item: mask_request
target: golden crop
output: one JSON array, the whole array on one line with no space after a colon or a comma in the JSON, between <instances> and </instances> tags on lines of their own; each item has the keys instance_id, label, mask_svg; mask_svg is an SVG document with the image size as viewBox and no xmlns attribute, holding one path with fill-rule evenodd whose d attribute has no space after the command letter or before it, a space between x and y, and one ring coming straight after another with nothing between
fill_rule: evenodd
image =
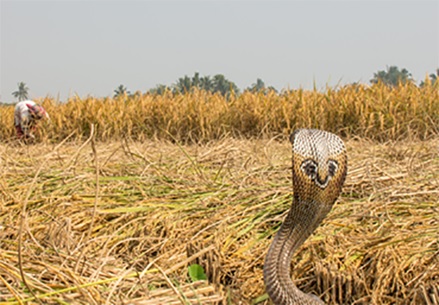
<instances>
[{"instance_id":1,"label":"golden crop","mask_svg":"<svg viewBox=\"0 0 439 305\"><path fill-rule=\"evenodd\" d=\"M279 93L271 92L267 94L246 92L240 95L227 98L204 91L193 91L183 95L168 93L163 95L139 94L114 98L73 97L64 103L58 102L51 98L44 98L36 101L42 103L51 116L51 124L44 124L40 132L43 137L55 141L61 140L69 135L81 138L89 136L91 123L96 126L96 139L103 141L127 137L136 140L143 140L151 138L171 139L186 142L198 142L221 138L227 135L249 138L262 136L287 135L294 129L303 127L325 129L349 138L357 136L382 141L410 138L425 139L438 133L439 119L439 82L434 85L428 83L421 88L411 83L392 88L382 84L369 86L359 85L350 85L339 88L327 88L325 92L298 89ZM13 105L0 107L0 136L4 139L13 137Z\"/></svg>"},{"instance_id":2,"label":"golden crop","mask_svg":"<svg viewBox=\"0 0 439 305\"><path fill-rule=\"evenodd\" d=\"M286 137L295 128L312 127L335 132L345 138L349 154L349 172L342 195L324 222L293 257L293 277L300 290L314 293L328 304L437 304L439 297L438 222L439 144L439 82L421 88L411 84L390 88L380 84L370 86L352 85L335 89L327 88L325 92L301 90L265 94L247 92L229 99L203 91L196 91L181 95L169 93L162 95L140 94L115 98L70 98L65 104L48 97L38 100L50 114L51 122L41 122L38 135L43 143L25 145L15 142L13 120L14 105L0 105L0 188L0 304L138 304L269 304L261 275L264 257L274 235L291 203L291 147L287 141L271 141L276 136ZM200 264L206 272L209 281L193 282L187 271L192 264ZM405 139L396 145L392 141Z\"/></svg>"}]
</instances>

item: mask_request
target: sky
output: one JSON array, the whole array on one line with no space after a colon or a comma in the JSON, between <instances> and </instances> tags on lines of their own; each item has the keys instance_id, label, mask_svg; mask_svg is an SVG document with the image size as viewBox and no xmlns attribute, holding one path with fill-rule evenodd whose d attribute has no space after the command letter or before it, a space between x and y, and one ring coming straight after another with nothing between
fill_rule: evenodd
<instances>
[{"instance_id":1,"label":"sky","mask_svg":"<svg viewBox=\"0 0 439 305\"><path fill-rule=\"evenodd\" d=\"M311 89L315 86L319 89L358 82L368 84L375 73L390 66L407 69L418 83L439 68L439 0L381 1L348 0L344 1L326 0L279 1L275 0L255 1L208 0L188 1L105 0L83 1L0 0L0 102L16 102L11 93L17 89L19 82L26 82L31 99L49 96L62 100L75 95L100 97L113 95L116 88L122 84L131 92L145 92L159 84L172 85L181 77L199 72L201 76L222 74L242 90L252 85L258 78L279 90L300 88Z\"/></svg>"}]
</instances>

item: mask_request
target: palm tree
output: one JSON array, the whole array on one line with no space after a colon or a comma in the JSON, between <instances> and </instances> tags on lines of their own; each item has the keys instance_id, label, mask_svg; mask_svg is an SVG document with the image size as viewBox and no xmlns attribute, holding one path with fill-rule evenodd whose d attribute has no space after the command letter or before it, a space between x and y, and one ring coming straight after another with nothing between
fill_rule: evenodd
<instances>
[{"instance_id":1,"label":"palm tree","mask_svg":"<svg viewBox=\"0 0 439 305\"><path fill-rule=\"evenodd\" d=\"M13 92L12 91L12 95L20 101L27 100L28 98L28 91L29 89L24 82L20 82L19 84L18 82L18 90Z\"/></svg>"},{"instance_id":2,"label":"palm tree","mask_svg":"<svg viewBox=\"0 0 439 305\"><path fill-rule=\"evenodd\" d=\"M200 78L200 89L202 89L208 91L212 91L213 87L213 81L210 76L204 76Z\"/></svg>"},{"instance_id":3,"label":"palm tree","mask_svg":"<svg viewBox=\"0 0 439 305\"><path fill-rule=\"evenodd\" d=\"M222 74L218 74L213 77L212 83L213 81L213 86L212 91L221 93L222 96L228 97L232 92L236 94L240 93L239 92L239 89L234 82L227 80Z\"/></svg>"},{"instance_id":4,"label":"palm tree","mask_svg":"<svg viewBox=\"0 0 439 305\"><path fill-rule=\"evenodd\" d=\"M200 88L200 81L201 81L200 79L199 72L195 72L193 77L192 78L191 86L196 88Z\"/></svg>"},{"instance_id":5,"label":"palm tree","mask_svg":"<svg viewBox=\"0 0 439 305\"><path fill-rule=\"evenodd\" d=\"M247 90L251 91L252 92L257 92L264 91L264 93L266 88L265 84L262 79L258 78L257 79L256 83L252 84Z\"/></svg>"},{"instance_id":6,"label":"palm tree","mask_svg":"<svg viewBox=\"0 0 439 305\"><path fill-rule=\"evenodd\" d=\"M126 95L131 93L128 91L126 87L121 84L121 85L118 86L116 90L114 90L114 96L115 98L121 96Z\"/></svg>"},{"instance_id":7,"label":"palm tree","mask_svg":"<svg viewBox=\"0 0 439 305\"><path fill-rule=\"evenodd\" d=\"M377 72L378 73L374 73L374 77L370 81L372 84L380 82L380 81L387 85L392 86L396 86L400 83L405 83L413 81L411 77L412 77L411 73L406 69L404 67L401 71L397 66L390 66L389 68L388 66L386 71L382 70Z\"/></svg>"},{"instance_id":8,"label":"palm tree","mask_svg":"<svg viewBox=\"0 0 439 305\"><path fill-rule=\"evenodd\" d=\"M435 73L431 73L429 76L429 82L434 85L439 78L439 67L436 71L436 75ZM425 81L421 81L420 86L421 87L422 87L426 85Z\"/></svg>"},{"instance_id":9,"label":"palm tree","mask_svg":"<svg viewBox=\"0 0 439 305\"><path fill-rule=\"evenodd\" d=\"M182 93L182 94L186 93L190 91L192 86L192 80L189 76L185 75L184 77L179 78L175 85L174 86L174 92L177 93Z\"/></svg>"},{"instance_id":10,"label":"palm tree","mask_svg":"<svg viewBox=\"0 0 439 305\"><path fill-rule=\"evenodd\" d=\"M432 82L433 83L434 83L438 80L439 76L439 67L436 71L436 74L433 73L429 75Z\"/></svg>"},{"instance_id":11,"label":"palm tree","mask_svg":"<svg viewBox=\"0 0 439 305\"><path fill-rule=\"evenodd\" d=\"M162 95L166 92L171 90L168 86L161 84L157 84L155 88L150 89L148 92L152 94L161 95Z\"/></svg>"}]
</instances>

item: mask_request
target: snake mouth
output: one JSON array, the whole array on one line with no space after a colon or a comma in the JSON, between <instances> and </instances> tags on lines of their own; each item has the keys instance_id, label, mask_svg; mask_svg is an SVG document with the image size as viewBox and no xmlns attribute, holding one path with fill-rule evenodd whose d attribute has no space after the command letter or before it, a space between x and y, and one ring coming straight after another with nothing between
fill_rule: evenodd
<instances>
[{"instance_id":1,"label":"snake mouth","mask_svg":"<svg viewBox=\"0 0 439 305\"><path fill-rule=\"evenodd\" d=\"M336 173L338 169L338 162L332 159L328 160L327 165L322 168L314 159L308 159L303 161L300 167L304 174L310 178L319 188L324 189L326 188L333 177Z\"/></svg>"},{"instance_id":2,"label":"snake mouth","mask_svg":"<svg viewBox=\"0 0 439 305\"><path fill-rule=\"evenodd\" d=\"M317 175L317 176L314 180L315 184L321 188L321 189L325 189L327 186L332 177L328 176L326 176L324 180L321 179L319 175Z\"/></svg>"}]
</instances>

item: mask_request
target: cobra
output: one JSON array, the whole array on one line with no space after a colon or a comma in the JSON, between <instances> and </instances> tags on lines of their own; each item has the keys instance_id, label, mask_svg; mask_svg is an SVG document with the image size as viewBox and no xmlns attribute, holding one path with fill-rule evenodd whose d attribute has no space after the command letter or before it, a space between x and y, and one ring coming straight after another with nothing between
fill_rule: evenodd
<instances>
[{"instance_id":1,"label":"cobra","mask_svg":"<svg viewBox=\"0 0 439 305\"><path fill-rule=\"evenodd\" d=\"M289 137L292 144L292 164L293 202L286 218L282 224L270 247L264 263L264 280L267 292L275 305L305 305L324 304L318 297L304 293L296 287L290 277L291 258L296 249L312 234L331 209L339 195L347 174L347 155L345 145L339 137L329 132L313 129L298 129Z\"/></svg>"}]
</instances>

